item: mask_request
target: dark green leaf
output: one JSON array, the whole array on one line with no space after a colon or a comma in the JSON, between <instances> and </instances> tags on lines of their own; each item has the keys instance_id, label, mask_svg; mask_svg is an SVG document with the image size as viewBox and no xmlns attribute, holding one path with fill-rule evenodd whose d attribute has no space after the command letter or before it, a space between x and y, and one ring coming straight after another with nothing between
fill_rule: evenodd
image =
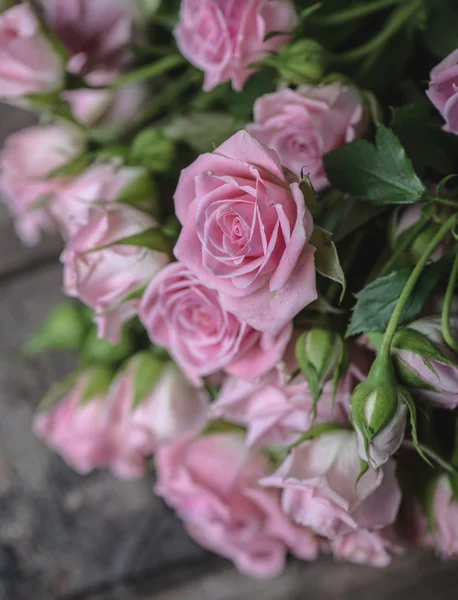
<instances>
[{"instance_id":1,"label":"dark green leaf","mask_svg":"<svg viewBox=\"0 0 458 600\"><path fill-rule=\"evenodd\" d=\"M456 49L458 45L457 41L458 21L458 7L456 2L450 2L442 0L432 0L432 12L428 27L424 29L423 36L425 44L432 53L439 58L443 58Z\"/></svg>"},{"instance_id":2,"label":"dark green leaf","mask_svg":"<svg viewBox=\"0 0 458 600\"><path fill-rule=\"evenodd\" d=\"M365 332L378 331L384 332L401 293L413 269L405 268L398 271L394 271L388 275L381 277L370 283L355 295L357 301L354 307L350 324L347 331L347 337ZM426 267L419 279L400 319L400 325L410 322L418 316L439 281L444 269L448 266L448 261L441 260Z\"/></svg>"},{"instance_id":3,"label":"dark green leaf","mask_svg":"<svg viewBox=\"0 0 458 600\"><path fill-rule=\"evenodd\" d=\"M219 112L195 112L185 116L181 116L177 117L164 127L163 134L171 140L183 142L187 144L199 153L210 152L217 146L218 146L237 131L243 128L243 123L227 113Z\"/></svg>"},{"instance_id":4,"label":"dark green leaf","mask_svg":"<svg viewBox=\"0 0 458 600\"><path fill-rule=\"evenodd\" d=\"M390 129L380 125L377 131L376 140L376 146L365 140L358 140L340 147L324 156L324 162L327 174L331 184L341 190L354 196L380 204L387 204L391 203L402 204L419 202L425 190L424 186L413 170L412 165L399 141Z\"/></svg>"}]
</instances>

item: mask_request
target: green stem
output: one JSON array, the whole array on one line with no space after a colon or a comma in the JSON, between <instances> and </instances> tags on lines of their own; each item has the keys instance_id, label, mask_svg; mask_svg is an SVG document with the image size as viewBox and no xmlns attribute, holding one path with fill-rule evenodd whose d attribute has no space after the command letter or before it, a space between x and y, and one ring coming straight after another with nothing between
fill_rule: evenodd
<instances>
[{"instance_id":1,"label":"green stem","mask_svg":"<svg viewBox=\"0 0 458 600\"><path fill-rule=\"evenodd\" d=\"M401 0L378 0L371 3L355 6L345 10L339 11L327 16L319 17L314 17L314 23L321 26L325 26L340 25L352 20L365 17L393 5L398 4Z\"/></svg>"},{"instance_id":2,"label":"green stem","mask_svg":"<svg viewBox=\"0 0 458 600\"><path fill-rule=\"evenodd\" d=\"M337 62L349 62L356 61L376 51L382 46L393 36L397 33L418 9L422 0L413 0L413 2L401 5L397 10L393 12L385 27L373 38L368 42L359 47L342 54L332 57Z\"/></svg>"},{"instance_id":3,"label":"green stem","mask_svg":"<svg viewBox=\"0 0 458 600\"><path fill-rule=\"evenodd\" d=\"M173 54L164 57L152 63L130 72L123 75L111 83L108 87L113 88L148 80L161 75L185 63L184 58L179 54Z\"/></svg>"},{"instance_id":4,"label":"green stem","mask_svg":"<svg viewBox=\"0 0 458 600\"><path fill-rule=\"evenodd\" d=\"M418 263L413 270L399 298L391 317L384 335L380 352L380 356L389 358L393 339L396 333L401 316L415 286L420 276L430 257L436 248L457 223L458 215L454 215L443 225L427 247Z\"/></svg>"},{"instance_id":5,"label":"green stem","mask_svg":"<svg viewBox=\"0 0 458 600\"><path fill-rule=\"evenodd\" d=\"M458 209L458 201L455 201L450 199L434 197L431 197L430 200L432 202L443 206L450 207L455 208L453 209Z\"/></svg>"},{"instance_id":6,"label":"green stem","mask_svg":"<svg viewBox=\"0 0 458 600\"><path fill-rule=\"evenodd\" d=\"M446 342L454 351L458 351L458 343L455 339L451 330L450 323L450 319L451 305L456 283L458 278L458 252L457 250L454 260L444 300L442 312L442 333Z\"/></svg>"},{"instance_id":7,"label":"green stem","mask_svg":"<svg viewBox=\"0 0 458 600\"><path fill-rule=\"evenodd\" d=\"M395 250L389 259L380 271L378 276L383 276L389 274L394 266L395 266L399 258L411 245L415 240L426 224L428 220L425 216L422 216L418 222L401 238L396 246Z\"/></svg>"}]
</instances>

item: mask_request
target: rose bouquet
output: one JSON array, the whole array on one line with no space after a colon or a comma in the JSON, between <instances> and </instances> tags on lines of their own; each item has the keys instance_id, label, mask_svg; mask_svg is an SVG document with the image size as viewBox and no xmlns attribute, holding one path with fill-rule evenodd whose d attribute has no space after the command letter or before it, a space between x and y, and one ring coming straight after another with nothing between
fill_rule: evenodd
<instances>
[{"instance_id":1,"label":"rose bouquet","mask_svg":"<svg viewBox=\"0 0 458 600\"><path fill-rule=\"evenodd\" d=\"M35 416L34 431L80 473L107 467L120 478L137 478L152 468L156 475L155 492L177 511L191 536L205 547L232 560L241 571L262 578L282 571L288 554L308 561L327 551L338 559L384 567L394 555L416 546L437 548L444 557L458 556L458 318L456 297L458 272L458 194L454 178L458 168L458 14L454 0L370 0L311 2L302 0L40 0L19 2L0 0L0 96L3 101L38 113L40 123L8 137L0 161L0 185L18 234L27 245L37 244L43 232L59 231L63 238L63 291L72 299L57 307L27 345L26 352L78 350L80 367L50 390Z\"/></svg>"}]
</instances>

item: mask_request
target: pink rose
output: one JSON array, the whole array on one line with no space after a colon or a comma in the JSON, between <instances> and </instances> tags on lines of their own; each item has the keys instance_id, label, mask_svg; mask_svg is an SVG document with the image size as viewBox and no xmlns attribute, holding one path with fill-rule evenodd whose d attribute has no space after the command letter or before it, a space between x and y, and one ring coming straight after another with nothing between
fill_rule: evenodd
<instances>
[{"instance_id":1,"label":"pink rose","mask_svg":"<svg viewBox=\"0 0 458 600\"><path fill-rule=\"evenodd\" d=\"M191 380L199 386L201 377L216 373L222 369L230 373L237 373L246 378L255 378L265 373L280 361L292 332L292 324L288 324L276 337L255 330L248 325L240 322L237 317L224 309L221 305L218 293L202 284L186 267L179 263L173 263L165 268L151 282L142 298L139 315L153 342L166 348L180 365Z\"/></svg>"},{"instance_id":2,"label":"pink rose","mask_svg":"<svg viewBox=\"0 0 458 600\"><path fill-rule=\"evenodd\" d=\"M361 469L361 464L357 445L356 434L347 430L337 430L319 436L294 448L275 474L262 480L262 485L283 489L282 500L283 511L297 523L309 527L317 533L332 540L360 528L369 529L379 529L393 523L397 515L401 500L401 492L395 476L395 463L391 461L387 462L377 471L370 469L358 479Z\"/></svg>"},{"instance_id":3,"label":"pink rose","mask_svg":"<svg viewBox=\"0 0 458 600\"><path fill-rule=\"evenodd\" d=\"M208 91L224 81L232 80L233 89L240 91L246 81L255 70L248 66L289 41L292 36L278 35L265 42L266 35L271 31L291 32L295 25L297 18L293 3L289 0L235 0L228 2L224 0L182 0L179 23L175 30L175 34L180 51L190 62L205 73L204 90Z\"/></svg>"},{"instance_id":4,"label":"pink rose","mask_svg":"<svg viewBox=\"0 0 458 600\"><path fill-rule=\"evenodd\" d=\"M19 236L27 245L34 245L39 241L41 230L52 231L55 227L55 221L51 208L55 196L65 183L61 178L47 179L51 172L64 165L83 151L85 140L79 131L71 126L60 123L51 125L36 126L23 129L7 138L0 160L0 187L4 194L4 200L15 220L15 226Z\"/></svg>"},{"instance_id":5,"label":"pink rose","mask_svg":"<svg viewBox=\"0 0 458 600\"><path fill-rule=\"evenodd\" d=\"M70 53L70 59L66 69L72 73L86 77L89 82L95 85L101 85L112 80L126 64L129 54L126 48L131 39L134 14L131 0L39 0L44 9L46 18L52 28Z\"/></svg>"},{"instance_id":6,"label":"pink rose","mask_svg":"<svg viewBox=\"0 0 458 600\"><path fill-rule=\"evenodd\" d=\"M308 385L302 376L298 376L290 383L283 381L282 375L274 371L258 382L248 382L230 376L224 383L216 403L212 405L212 415L248 427L246 443L250 446L263 447L270 445L281 446L289 446L298 440L302 434L316 424L327 422L347 423L348 407L351 391L350 378L346 377L341 383L337 392L335 406L333 400L333 385L331 381L326 384L317 405L317 416L313 415L313 401Z\"/></svg>"},{"instance_id":7,"label":"pink rose","mask_svg":"<svg viewBox=\"0 0 458 600\"><path fill-rule=\"evenodd\" d=\"M437 482L435 491L433 512L434 516L434 536L437 547L443 556L449 558L458 556L458 503L455 498L447 475L442 475Z\"/></svg>"},{"instance_id":8,"label":"pink rose","mask_svg":"<svg viewBox=\"0 0 458 600\"><path fill-rule=\"evenodd\" d=\"M92 210L98 203L115 203L124 189L144 175L144 171L138 168L122 166L115 161L103 163L94 163L85 170L81 174L60 187L54 202L49 206L54 220L58 225L63 237L68 238L75 234L82 226L87 224Z\"/></svg>"},{"instance_id":9,"label":"pink rose","mask_svg":"<svg viewBox=\"0 0 458 600\"><path fill-rule=\"evenodd\" d=\"M439 112L446 122L443 129L458 135L458 49L456 49L431 70L429 88L426 94L435 107Z\"/></svg>"},{"instance_id":10,"label":"pink rose","mask_svg":"<svg viewBox=\"0 0 458 600\"><path fill-rule=\"evenodd\" d=\"M317 298L314 259L315 248L308 243L313 229L313 219L306 205L297 181L290 182L283 171L276 154L255 140L242 130L234 135L211 154L203 154L190 166L182 171L175 195L176 214L183 225L175 250L176 257L192 271L203 284L220 292L222 306L255 329L275 335L302 309Z\"/></svg>"},{"instance_id":11,"label":"pink rose","mask_svg":"<svg viewBox=\"0 0 458 600\"><path fill-rule=\"evenodd\" d=\"M318 543L309 530L293 525L281 512L278 492L263 489L255 481L269 472L267 460L249 450L240 436L224 434L206 436L198 439L178 442L160 448L156 456L157 482L156 491L174 509L183 520L189 533L203 546L232 560L240 571L258 577L274 577L283 570L288 551L303 559L314 559L318 552Z\"/></svg>"},{"instance_id":12,"label":"pink rose","mask_svg":"<svg viewBox=\"0 0 458 600\"><path fill-rule=\"evenodd\" d=\"M364 529L360 529L343 536L332 541L331 546L333 554L336 559L350 562L358 564L363 564L381 568L389 565L391 561L391 557L387 550L397 551L399 554L403 549L401 545L392 539L393 537L391 531L386 532L386 530L376 531L369 531Z\"/></svg>"},{"instance_id":13,"label":"pink rose","mask_svg":"<svg viewBox=\"0 0 458 600\"><path fill-rule=\"evenodd\" d=\"M357 88L336 82L330 85L318 87L307 85L300 86L296 91L286 89L260 97L254 104L254 123L247 126L248 132L259 141L275 151L283 164L300 178L302 172L309 175L315 189L320 190L328 185L323 163L323 155L339 146L349 142L363 134L366 126L366 117L362 98Z\"/></svg>"},{"instance_id":14,"label":"pink rose","mask_svg":"<svg viewBox=\"0 0 458 600\"><path fill-rule=\"evenodd\" d=\"M7 99L21 98L26 95L58 91L63 85L65 67L60 56L41 30L40 25L31 8L26 3L13 7L0 14L0 98Z\"/></svg>"},{"instance_id":15,"label":"pink rose","mask_svg":"<svg viewBox=\"0 0 458 600\"><path fill-rule=\"evenodd\" d=\"M135 118L147 98L148 90L141 84L121 86L115 90L105 89L101 90L81 89L65 91L60 96L69 103L74 117L83 124L93 126L121 125Z\"/></svg>"},{"instance_id":16,"label":"pink rose","mask_svg":"<svg viewBox=\"0 0 458 600\"><path fill-rule=\"evenodd\" d=\"M122 244L123 239L136 235L156 226L154 219L145 213L126 205L119 204L104 208L95 209L87 225L82 226L69 241L62 255L64 266L64 290L67 295L77 297L96 311L95 320L99 329L99 336L109 339L115 343L119 341L123 323L137 314L139 299L128 299L133 293L142 289L168 262L167 254L134 245Z\"/></svg>"}]
</instances>

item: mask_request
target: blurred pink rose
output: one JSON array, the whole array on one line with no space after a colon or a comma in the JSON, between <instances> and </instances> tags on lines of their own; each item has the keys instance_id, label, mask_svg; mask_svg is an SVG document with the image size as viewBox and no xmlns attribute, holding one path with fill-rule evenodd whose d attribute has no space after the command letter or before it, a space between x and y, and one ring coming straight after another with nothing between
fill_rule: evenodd
<instances>
[{"instance_id":1,"label":"blurred pink rose","mask_svg":"<svg viewBox=\"0 0 458 600\"><path fill-rule=\"evenodd\" d=\"M68 238L75 234L82 226L87 224L92 210L99 203L115 203L123 190L138 178L144 176L144 171L138 168L121 166L116 160L111 162L95 163L90 166L79 175L60 187L54 202L50 207L53 218L58 225L63 237ZM149 217L145 219L149 222Z\"/></svg>"},{"instance_id":2,"label":"blurred pink rose","mask_svg":"<svg viewBox=\"0 0 458 600\"><path fill-rule=\"evenodd\" d=\"M426 93L430 100L446 122L444 126L445 130L458 135L458 49L455 50L437 65L433 69L430 74L430 79L429 88Z\"/></svg>"},{"instance_id":3,"label":"blurred pink rose","mask_svg":"<svg viewBox=\"0 0 458 600\"><path fill-rule=\"evenodd\" d=\"M336 82L328 86L318 87L303 85L296 90L286 89L260 97L254 104L254 123L247 126L248 132L259 141L275 151L278 155L282 164L288 168L300 178L302 171L310 176L311 181L316 190L320 190L328 185L323 163L323 155L339 146L349 142L364 133L366 121L362 98L357 88Z\"/></svg>"},{"instance_id":4,"label":"blurred pink rose","mask_svg":"<svg viewBox=\"0 0 458 600\"><path fill-rule=\"evenodd\" d=\"M203 154L190 166L182 171L175 195L176 214L183 225L175 250L176 257L192 271L203 284L220 292L222 306L255 329L275 335L302 309L317 297L314 258L315 248L308 243L313 229L313 219L306 205L297 181L290 182L284 173L276 154L252 138L248 133L241 131L234 135L211 154Z\"/></svg>"},{"instance_id":5,"label":"blurred pink rose","mask_svg":"<svg viewBox=\"0 0 458 600\"><path fill-rule=\"evenodd\" d=\"M203 546L232 560L240 571L258 577L274 577L283 570L287 553L291 552L301 559L314 559L318 552L318 542L308 529L295 526L282 514L278 492L260 488L256 480L268 473L268 461L247 449L242 436L219 434L205 436L195 440L178 442L160 448L156 456L157 482L156 491L174 509L183 520L189 533Z\"/></svg>"},{"instance_id":6,"label":"blurred pink rose","mask_svg":"<svg viewBox=\"0 0 458 600\"><path fill-rule=\"evenodd\" d=\"M141 108L147 98L148 92L147 88L139 84L122 86L115 90L106 89L102 90L81 89L65 91L61 95L63 99L69 102L74 117L79 121L85 125L99 126L114 125L121 125L138 116L138 112Z\"/></svg>"},{"instance_id":7,"label":"blurred pink rose","mask_svg":"<svg viewBox=\"0 0 458 600\"><path fill-rule=\"evenodd\" d=\"M230 373L237 373L244 378L253 379L265 373L279 362L292 333L292 324L287 324L276 337L255 330L238 320L236 316L225 310L221 305L218 293L202 284L186 267L179 263L173 263L164 269L151 282L143 296L140 308L140 317L152 341L168 350L191 380L198 385L201 377L215 373L223 369Z\"/></svg>"},{"instance_id":8,"label":"blurred pink rose","mask_svg":"<svg viewBox=\"0 0 458 600\"><path fill-rule=\"evenodd\" d=\"M291 32L297 20L294 4L289 0L234 0L229 2L225 0L182 0L179 23L175 30L175 34L180 51L190 62L205 73L204 90L208 91L223 82L231 80L234 89L240 91L246 81L254 71L249 65L288 42L292 36L278 35L265 42L266 35L271 31Z\"/></svg>"},{"instance_id":9,"label":"blurred pink rose","mask_svg":"<svg viewBox=\"0 0 458 600\"><path fill-rule=\"evenodd\" d=\"M396 542L390 530L372 531L360 529L333 540L331 544L331 548L334 556L337 560L342 560L358 564L363 564L381 568L389 565L391 561L389 550L399 553L403 551L402 545Z\"/></svg>"},{"instance_id":10,"label":"blurred pink rose","mask_svg":"<svg viewBox=\"0 0 458 600\"><path fill-rule=\"evenodd\" d=\"M0 14L0 98L7 99L20 98L26 95L58 91L63 85L65 67L61 58L41 30L40 25L31 8L26 3L13 7Z\"/></svg>"},{"instance_id":11,"label":"blurred pink rose","mask_svg":"<svg viewBox=\"0 0 458 600\"><path fill-rule=\"evenodd\" d=\"M447 475L442 475L437 482L434 496L433 515L435 528L433 534L437 547L443 556L449 558L458 556L458 504L453 492Z\"/></svg>"},{"instance_id":12,"label":"blurred pink rose","mask_svg":"<svg viewBox=\"0 0 458 600\"><path fill-rule=\"evenodd\" d=\"M45 10L45 16L51 27L70 53L70 59L66 69L72 73L86 77L89 82L95 85L101 85L112 80L125 65L129 55L126 47L131 39L134 14L133 3L129 0L39 0Z\"/></svg>"},{"instance_id":13,"label":"blurred pink rose","mask_svg":"<svg viewBox=\"0 0 458 600\"><path fill-rule=\"evenodd\" d=\"M297 377L290 383L283 381L282 374L274 371L260 381L249 382L233 377L228 378L224 383L216 403L212 405L212 415L244 426L248 429L246 442L249 446L264 447L269 445L282 446L289 446L298 440L302 434L316 424L327 422L347 423L348 407L351 391L350 376L343 379L339 387L333 409L333 385L331 381L326 384L317 405L317 416L313 415L313 401L309 388L302 375Z\"/></svg>"},{"instance_id":14,"label":"blurred pink rose","mask_svg":"<svg viewBox=\"0 0 458 600\"><path fill-rule=\"evenodd\" d=\"M392 524L397 516L401 500L401 491L395 476L395 462L389 461L377 471L370 469L358 480L361 469L361 464L357 446L356 434L348 430L337 430L319 436L294 448L275 474L262 480L262 485L283 489L282 504L284 512L299 524L309 527L320 535L332 539L351 532L359 528L370 529L378 529Z\"/></svg>"},{"instance_id":15,"label":"blurred pink rose","mask_svg":"<svg viewBox=\"0 0 458 600\"><path fill-rule=\"evenodd\" d=\"M93 209L92 215L87 224L81 227L69 241L62 255L64 266L64 290L67 295L77 297L96 311L96 320L99 330L99 336L109 339L115 343L119 341L123 323L137 314L139 299L127 299L133 293L142 289L168 262L168 255L144 247L115 243L125 238L142 233L148 229L156 226L154 219L145 213L126 205L120 205Z\"/></svg>"},{"instance_id":16,"label":"blurred pink rose","mask_svg":"<svg viewBox=\"0 0 458 600\"><path fill-rule=\"evenodd\" d=\"M4 195L3 199L15 220L16 232L27 245L34 245L39 241L41 230L52 231L56 225L51 208L56 195L65 183L61 178L46 179L52 172L74 158L84 150L85 139L77 129L69 125L54 124L26 128L8 137L3 151L0 157L0 187Z\"/></svg>"}]
</instances>

